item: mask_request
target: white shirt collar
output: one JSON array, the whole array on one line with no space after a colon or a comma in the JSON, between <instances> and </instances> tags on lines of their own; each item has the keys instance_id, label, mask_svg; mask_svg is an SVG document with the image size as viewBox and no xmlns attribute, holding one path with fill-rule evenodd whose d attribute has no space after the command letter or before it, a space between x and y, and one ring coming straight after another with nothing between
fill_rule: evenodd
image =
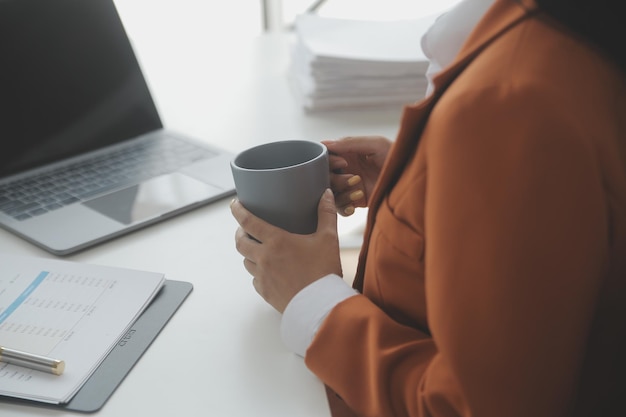
<instances>
[{"instance_id":1,"label":"white shirt collar","mask_svg":"<svg viewBox=\"0 0 626 417\"><path fill-rule=\"evenodd\" d=\"M424 35L421 40L421 46L424 53L429 60L429 65L426 75L428 82L427 95L431 93L433 87L432 80L435 75L454 61L463 44L475 26L495 0L463 0L452 8L437 18L435 22Z\"/></svg>"}]
</instances>

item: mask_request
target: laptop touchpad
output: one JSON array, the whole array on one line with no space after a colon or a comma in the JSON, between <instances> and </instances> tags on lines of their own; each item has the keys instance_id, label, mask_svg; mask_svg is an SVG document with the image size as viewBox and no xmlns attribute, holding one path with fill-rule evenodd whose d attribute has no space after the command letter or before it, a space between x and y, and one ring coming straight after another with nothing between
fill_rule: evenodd
<instances>
[{"instance_id":1,"label":"laptop touchpad","mask_svg":"<svg viewBox=\"0 0 626 417\"><path fill-rule=\"evenodd\" d=\"M161 216L192 204L201 202L222 192L219 188L215 187L179 173L172 173L155 178L136 185L113 192L82 203L84 205L123 224L132 224Z\"/></svg>"}]
</instances>

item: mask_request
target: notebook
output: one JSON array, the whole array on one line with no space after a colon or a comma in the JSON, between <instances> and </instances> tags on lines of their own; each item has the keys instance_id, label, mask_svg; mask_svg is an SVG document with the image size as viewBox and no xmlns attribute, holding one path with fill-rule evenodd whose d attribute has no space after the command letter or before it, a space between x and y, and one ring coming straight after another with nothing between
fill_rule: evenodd
<instances>
[{"instance_id":1,"label":"notebook","mask_svg":"<svg viewBox=\"0 0 626 417\"><path fill-rule=\"evenodd\" d=\"M233 155L219 147L205 144L164 127L131 44L112 0L0 0L0 144L0 226L57 255L66 255L235 193L229 165Z\"/></svg>"},{"instance_id":2,"label":"notebook","mask_svg":"<svg viewBox=\"0 0 626 417\"><path fill-rule=\"evenodd\" d=\"M70 262L0 253L0 262L8 279L0 279L0 303L6 308L0 307L0 336L3 346L64 360L65 366L63 374L59 376L0 361L0 409L3 402L51 407L77 411L92 412L101 408L192 291L193 285L188 282L165 279L164 275L158 272ZM15 329L27 329L21 333Z\"/></svg>"}]
</instances>

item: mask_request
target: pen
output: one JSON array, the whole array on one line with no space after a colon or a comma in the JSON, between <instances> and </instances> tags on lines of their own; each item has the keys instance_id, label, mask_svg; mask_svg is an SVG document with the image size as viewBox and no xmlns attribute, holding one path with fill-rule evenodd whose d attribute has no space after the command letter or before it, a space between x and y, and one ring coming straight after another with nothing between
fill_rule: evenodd
<instances>
[{"instance_id":1,"label":"pen","mask_svg":"<svg viewBox=\"0 0 626 417\"><path fill-rule=\"evenodd\" d=\"M60 375L64 372L65 365L64 361L16 350L0 346L0 362L3 362L21 366L40 371L51 373L55 375Z\"/></svg>"}]
</instances>

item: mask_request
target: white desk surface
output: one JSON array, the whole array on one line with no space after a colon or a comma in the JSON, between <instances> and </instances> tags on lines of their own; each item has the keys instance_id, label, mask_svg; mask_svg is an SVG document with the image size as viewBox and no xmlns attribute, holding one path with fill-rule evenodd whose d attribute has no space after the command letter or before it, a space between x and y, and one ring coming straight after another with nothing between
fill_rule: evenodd
<instances>
[{"instance_id":1,"label":"white desk surface","mask_svg":"<svg viewBox=\"0 0 626 417\"><path fill-rule=\"evenodd\" d=\"M162 272L170 279L189 281L195 286L193 292L100 411L95 415L105 417L135 416L170 417L174 415L235 417L244 416L326 417L330 415L323 385L305 366L302 359L284 348L279 335L279 315L256 294L234 245L235 222L229 211L229 198L100 245L64 259ZM394 138L401 110L304 114L292 96L285 74L288 58L288 37L280 34L262 35L249 42L234 42L232 50L217 50L212 54L199 32L191 31L164 31L153 25L146 29L128 28L166 125L236 152L265 141L284 139L325 139L357 134L381 134ZM0 229L0 252L48 257L54 256ZM76 416L68 412L0 403L0 414L7 416ZM159 47L149 46L162 41Z\"/></svg>"}]
</instances>

